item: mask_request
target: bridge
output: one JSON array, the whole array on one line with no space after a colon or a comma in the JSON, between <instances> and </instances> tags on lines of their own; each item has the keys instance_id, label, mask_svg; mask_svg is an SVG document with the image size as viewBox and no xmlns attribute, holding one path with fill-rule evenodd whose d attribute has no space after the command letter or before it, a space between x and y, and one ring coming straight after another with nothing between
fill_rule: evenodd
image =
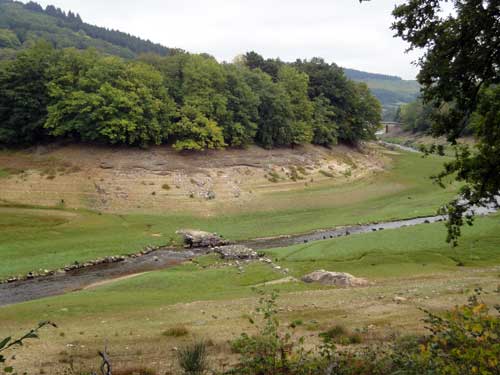
<instances>
[{"instance_id":1,"label":"bridge","mask_svg":"<svg viewBox=\"0 0 500 375\"><path fill-rule=\"evenodd\" d=\"M399 129L401 128L403 124L399 122L396 122L386 121L380 123L384 128L384 133L388 133L392 130L395 129Z\"/></svg>"}]
</instances>

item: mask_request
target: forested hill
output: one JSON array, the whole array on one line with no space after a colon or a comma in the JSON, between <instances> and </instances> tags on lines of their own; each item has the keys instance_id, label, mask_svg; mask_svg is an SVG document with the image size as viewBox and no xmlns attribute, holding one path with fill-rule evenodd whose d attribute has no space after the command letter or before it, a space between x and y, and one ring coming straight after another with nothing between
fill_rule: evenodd
<instances>
[{"instance_id":1,"label":"forested hill","mask_svg":"<svg viewBox=\"0 0 500 375\"><path fill-rule=\"evenodd\" d=\"M404 80L400 77L388 75L371 73L350 69L344 68L345 75L353 80L366 83L372 92L382 104L384 109L384 120L393 120L397 110L400 105L409 103L415 101L419 95L420 86L416 80Z\"/></svg>"},{"instance_id":2,"label":"forested hill","mask_svg":"<svg viewBox=\"0 0 500 375\"><path fill-rule=\"evenodd\" d=\"M170 54L171 49L155 43L118 31L92 25L84 22L78 14L71 11L66 12L49 4L45 9L35 2L23 3L10 0L0 0L0 58L13 55L13 51L33 44L35 40L42 38L50 42L57 48L75 47L81 49L92 47L102 52L127 58L132 58L142 53L155 53L164 56Z\"/></svg>"}]
</instances>

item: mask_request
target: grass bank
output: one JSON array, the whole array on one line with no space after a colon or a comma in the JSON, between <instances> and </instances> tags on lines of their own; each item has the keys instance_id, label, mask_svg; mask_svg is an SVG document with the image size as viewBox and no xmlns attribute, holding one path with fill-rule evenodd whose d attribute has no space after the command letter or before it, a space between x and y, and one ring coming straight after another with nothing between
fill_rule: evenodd
<instances>
[{"instance_id":1,"label":"grass bank","mask_svg":"<svg viewBox=\"0 0 500 375\"><path fill-rule=\"evenodd\" d=\"M387 170L359 181L344 184L312 186L301 190L273 193L266 199L267 204L258 210L246 211L244 206L238 214L201 217L174 215L113 215L81 210L47 209L31 209L16 207L0 207L0 228L2 235L0 242L0 278L40 269L52 269L78 261L83 261L100 257L134 252L149 244L169 244L176 240L175 231L184 227L213 231L235 240L304 232L341 225L406 218L434 214L439 205L452 197L456 190L455 184L443 191L429 180L429 176L438 172L442 166L443 158L433 157L425 158L409 153L391 154L392 164ZM290 202L283 208L283 201Z\"/></svg>"}]
</instances>

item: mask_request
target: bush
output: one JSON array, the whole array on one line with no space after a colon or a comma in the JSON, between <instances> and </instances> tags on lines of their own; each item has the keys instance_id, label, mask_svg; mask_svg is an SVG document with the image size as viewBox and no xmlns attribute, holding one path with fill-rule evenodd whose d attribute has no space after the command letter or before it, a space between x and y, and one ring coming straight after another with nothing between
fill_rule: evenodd
<instances>
[{"instance_id":1,"label":"bush","mask_svg":"<svg viewBox=\"0 0 500 375\"><path fill-rule=\"evenodd\" d=\"M431 332L430 336L426 337L418 346L416 341L410 347L406 346L396 347L394 357L394 364L404 370L404 374L412 375L423 374L472 374L491 375L500 373L500 316L500 306L496 306L497 314L490 314L489 309L479 298L481 292L479 289L476 295L470 298L468 304L454 309L448 312L441 317L428 312L425 321L428 325Z\"/></svg>"},{"instance_id":2,"label":"bush","mask_svg":"<svg viewBox=\"0 0 500 375\"><path fill-rule=\"evenodd\" d=\"M163 184L162 187L163 190L167 190L167 191L171 189L170 185L166 184Z\"/></svg>"},{"instance_id":3,"label":"bush","mask_svg":"<svg viewBox=\"0 0 500 375\"><path fill-rule=\"evenodd\" d=\"M201 375L208 369L207 356L206 343L202 342L199 342L192 345L188 346L178 352L178 357L179 364L185 375Z\"/></svg>"},{"instance_id":4,"label":"bush","mask_svg":"<svg viewBox=\"0 0 500 375\"><path fill-rule=\"evenodd\" d=\"M343 345L358 344L362 343L363 337L358 333L351 333L346 330L343 326L337 325L332 328L320 334L320 335L325 341L329 341Z\"/></svg>"}]
</instances>

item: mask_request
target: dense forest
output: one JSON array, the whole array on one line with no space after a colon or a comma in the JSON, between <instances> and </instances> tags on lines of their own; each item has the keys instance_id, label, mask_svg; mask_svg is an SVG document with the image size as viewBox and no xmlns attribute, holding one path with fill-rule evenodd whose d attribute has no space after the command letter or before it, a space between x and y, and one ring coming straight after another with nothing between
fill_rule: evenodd
<instances>
[{"instance_id":1,"label":"dense forest","mask_svg":"<svg viewBox=\"0 0 500 375\"><path fill-rule=\"evenodd\" d=\"M154 53L162 55L167 55L176 51L155 43L118 31L96 26L83 22L79 14L70 11L66 12L51 5L47 6L45 9L35 2L23 3L10 0L0 0L0 58L12 57L17 49L33 45L38 39L42 38L48 41L56 48L63 48L74 47L80 49L92 47L102 52L127 58L133 58L142 53Z\"/></svg>"},{"instance_id":2,"label":"dense forest","mask_svg":"<svg viewBox=\"0 0 500 375\"><path fill-rule=\"evenodd\" d=\"M72 139L77 141L146 146L169 143L179 150L200 150L233 146L237 147L255 143L268 148L309 143L330 146L340 141L352 143L372 138L380 119L381 107L366 85L348 79L342 68L318 58L286 64L278 59L266 59L254 52L239 56L234 63L218 63L212 56L190 54L178 49L171 49L116 31L86 24L78 14L51 6L44 8L33 2L25 4L8 0L0 0L0 145L28 145L57 138Z\"/></svg>"},{"instance_id":3,"label":"dense forest","mask_svg":"<svg viewBox=\"0 0 500 375\"><path fill-rule=\"evenodd\" d=\"M95 50L55 49L49 42L39 41L33 46L18 53L15 59L5 60L0 64L0 143L11 145L23 145L58 137L80 141L146 146L154 144L171 143L177 150L198 150L247 145L255 143L267 148L312 143L329 146L341 141L353 143L372 138L380 120L381 105L371 94L366 85L347 79L342 69L321 59L305 60L290 64L271 59L265 60L254 52L241 56L233 64L219 63L211 56L182 53L166 56L145 54L136 59L126 59L102 54Z\"/></svg>"}]
</instances>

